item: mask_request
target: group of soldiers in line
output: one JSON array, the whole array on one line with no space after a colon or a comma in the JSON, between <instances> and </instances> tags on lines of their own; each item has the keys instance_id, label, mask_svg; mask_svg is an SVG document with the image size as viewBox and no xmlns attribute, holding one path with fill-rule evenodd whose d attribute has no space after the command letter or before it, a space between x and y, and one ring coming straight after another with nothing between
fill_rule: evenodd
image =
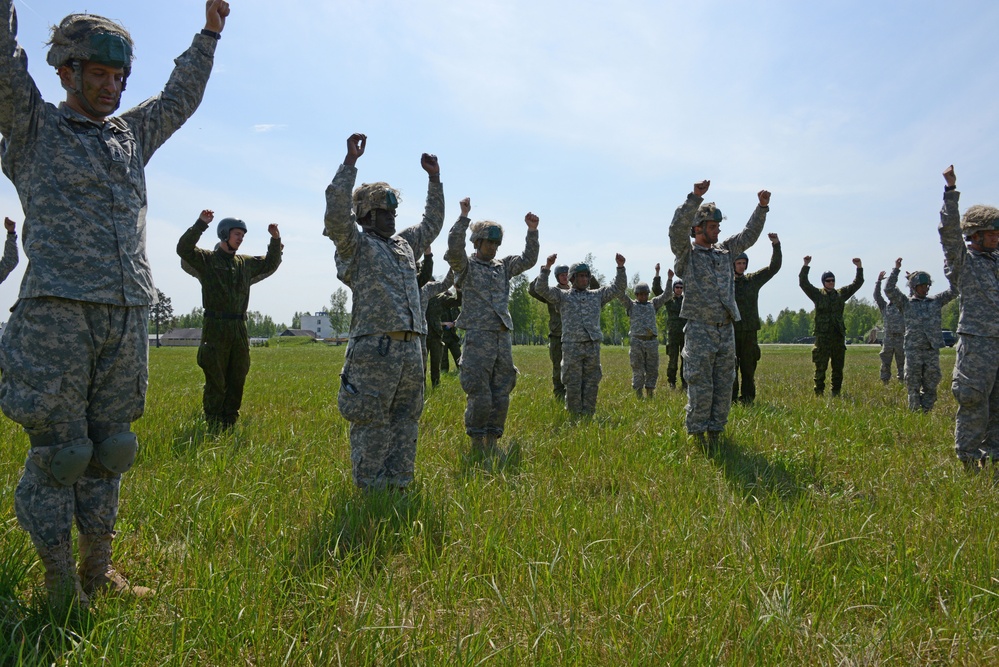
<instances>
[{"instance_id":1,"label":"group of soldiers in line","mask_svg":"<svg viewBox=\"0 0 999 667\"><path fill-rule=\"evenodd\" d=\"M115 117L132 63L132 38L121 25L99 16L73 13L53 28L47 62L55 68L67 97L58 107L44 102L27 69L27 57L16 41L16 16L11 0L0 0L0 160L21 198L28 266L0 348L0 409L25 430L31 445L14 498L17 521L28 533L45 568L45 584L55 609L86 607L90 596L106 591L152 592L131 584L111 565L121 479L133 464L139 444L130 425L143 414L148 378L148 315L155 296L145 244L146 191L144 169L152 154L194 113L202 97L229 9L226 0L207 0L205 26L178 60L162 93ZM489 220L471 223L468 197L448 236L449 279L418 284L416 258L425 255L444 225L444 197L437 157L423 153L420 161L429 181L422 223L396 231L399 192L383 182L354 185L367 137L356 133L348 138L346 156L327 189L323 233L334 242L337 277L352 290L353 313L336 402L349 427L354 484L366 491L404 489L413 481L419 420L423 407L428 306L450 280L462 291L462 308L453 325L466 331L460 371L467 402L464 421L474 454L496 455L516 380L508 303L510 278L532 268L539 258L538 217L528 212L524 252L498 259L503 227ZM747 275L745 254L763 231L771 195L764 189L744 230L720 242L721 210L703 200L711 182L701 181L678 208L668 229L678 280L651 301L644 285L627 304L632 323L633 386L637 394L655 388L658 362L653 363L656 308L677 306L683 336L670 334L668 381L676 385L674 354L682 355L681 381L687 383L686 430L699 443L718 441L734 398L752 402L757 359L755 292L780 268L780 243L772 233L773 256L767 270ZM948 168L940 230L949 280L962 298L953 388L957 403L957 456L971 468L999 459L999 255L999 209L975 205L960 216L954 169ZM201 280L207 319L199 362L206 374L204 406L207 421L226 428L236 420L247 361L242 344L249 285L273 272L281 260L281 239L274 225L266 258L237 256L246 224L228 217L216 227L220 245L211 253L194 246L215 216L206 208L177 245L187 269ZM600 309L613 298L625 298L625 258L618 253L614 284L592 288L586 264L556 269L557 285L548 285L556 255L551 255L532 286L561 319L559 376L552 381L572 413L593 414L600 375ZM832 391L838 393L842 379L842 304L863 279L858 259L856 285L836 291L834 277L824 275L822 290L808 286L808 256L799 281L816 304L816 393L822 393L826 363L833 361ZM889 279L888 296L906 315L906 365L920 370L920 401L934 381L931 359L919 366L927 339L914 334L938 313L944 297L927 298L928 282L915 277L911 297L900 297ZM5 277L16 260L16 225L7 219L8 236L0 271ZM79 562L73 554L72 524L79 532Z\"/></svg>"}]
</instances>

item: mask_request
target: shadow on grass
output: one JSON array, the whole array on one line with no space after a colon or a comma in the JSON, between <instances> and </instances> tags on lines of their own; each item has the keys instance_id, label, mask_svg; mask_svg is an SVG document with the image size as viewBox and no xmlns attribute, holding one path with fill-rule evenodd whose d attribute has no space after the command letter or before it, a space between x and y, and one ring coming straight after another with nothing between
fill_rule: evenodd
<instances>
[{"instance_id":1,"label":"shadow on grass","mask_svg":"<svg viewBox=\"0 0 999 667\"><path fill-rule=\"evenodd\" d=\"M425 500L420 489L411 486L409 492L383 491L363 493L353 490L331 497L329 507L316 518L305 532L291 567L294 572L302 573L326 566L375 572L385 567L394 555L405 550L420 550L419 558L436 559L443 549L445 528L443 511L435 502Z\"/></svg>"},{"instance_id":2,"label":"shadow on grass","mask_svg":"<svg viewBox=\"0 0 999 667\"><path fill-rule=\"evenodd\" d=\"M467 450L460 454L460 460L456 477L466 480L481 475L491 475L511 480L520 475L522 467L522 451L519 439L511 438L508 447L497 455L486 457L476 455Z\"/></svg>"},{"instance_id":3,"label":"shadow on grass","mask_svg":"<svg viewBox=\"0 0 999 667\"><path fill-rule=\"evenodd\" d=\"M762 455L745 449L728 437L723 436L716 444L707 446L707 457L720 468L731 485L740 491L745 498L762 502L768 499L776 499L789 504L799 499L803 492L802 484L784 464L779 462L772 462Z\"/></svg>"}]
</instances>

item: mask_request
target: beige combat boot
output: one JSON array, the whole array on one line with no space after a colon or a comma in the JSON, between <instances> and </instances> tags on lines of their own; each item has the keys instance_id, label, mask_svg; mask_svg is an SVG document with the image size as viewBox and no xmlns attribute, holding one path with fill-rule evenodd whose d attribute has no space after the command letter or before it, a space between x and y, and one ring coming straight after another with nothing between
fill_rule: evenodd
<instances>
[{"instance_id":1,"label":"beige combat boot","mask_svg":"<svg viewBox=\"0 0 999 667\"><path fill-rule=\"evenodd\" d=\"M111 561L111 550L112 534L88 536L81 533L79 537L79 547L80 557L79 574L84 593L91 595L105 591L113 593L125 593L140 597L155 595L155 590L147 587L130 584L127 579L115 570Z\"/></svg>"},{"instance_id":2,"label":"beige combat boot","mask_svg":"<svg viewBox=\"0 0 999 667\"><path fill-rule=\"evenodd\" d=\"M80 579L76 571L71 542L66 542L50 547L35 547L45 568L44 578L50 606L58 615L63 616L72 608L77 606L82 609L87 609L89 605L89 598L81 587Z\"/></svg>"}]
</instances>

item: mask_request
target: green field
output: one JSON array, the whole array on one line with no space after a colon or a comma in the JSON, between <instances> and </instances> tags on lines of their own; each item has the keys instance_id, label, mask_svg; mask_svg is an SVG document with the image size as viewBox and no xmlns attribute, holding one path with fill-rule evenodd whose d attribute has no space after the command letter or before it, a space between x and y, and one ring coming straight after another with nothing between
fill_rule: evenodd
<instances>
[{"instance_id":1,"label":"green field","mask_svg":"<svg viewBox=\"0 0 999 667\"><path fill-rule=\"evenodd\" d=\"M492 474L468 463L462 421L464 398L456 375L446 375L427 401L421 427L416 486L406 497L358 496L351 482L347 430L334 401L343 349L314 346L255 347L242 420L233 434L208 436L200 419L201 374L192 349L151 349L147 412L135 426L142 446L137 464L124 478L116 560L130 580L159 589L152 600L99 598L93 613L59 628L38 605L41 572L28 539L13 519L13 493L27 447L27 438L7 419L0 424L7 445L0 470L0 664L163 665L478 665L634 665L689 664L763 665L996 664L999 660L999 549L996 490L991 474L967 475L952 454L955 403L945 379L933 414L910 414L902 385L881 386L876 347L850 347L842 398L817 398L812 395L809 347L765 346L754 407L734 406L723 448L709 456L687 441L683 431L684 395L662 388L651 401L638 402L631 390L626 348L605 348L597 418L574 423L550 396L548 351L539 347L515 347L519 378L502 444L514 450L505 467ZM949 379L954 354L943 350L944 376Z\"/></svg>"}]
</instances>

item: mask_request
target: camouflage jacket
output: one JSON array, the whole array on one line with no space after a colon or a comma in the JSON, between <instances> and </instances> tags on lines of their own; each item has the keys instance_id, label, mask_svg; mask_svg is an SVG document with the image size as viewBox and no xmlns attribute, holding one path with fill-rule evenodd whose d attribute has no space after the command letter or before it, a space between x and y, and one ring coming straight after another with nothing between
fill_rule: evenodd
<instances>
[{"instance_id":1,"label":"camouflage jacket","mask_svg":"<svg viewBox=\"0 0 999 667\"><path fill-rule=\"evenodd\" d=\"M358 228L352 208L352 192L357 172L355 166L341 165L326 191L325 234L336 246L335 260L338 279L352 289L351 338L396 331L426 332L425 318L417 282L417 269L415 257L421 256L441 231L444 217L444 197L442 184L430 180L422 224L409 227L387 239Z\"/></svg>"},{"instance_id":2,"label":"camouflage jacket","mask_svg":"<svg viewBox=\"0 0 999 667\"><path fill-rule=\"evenodd\" d=\"M9 275L18 264L18 258L17 237L16 233L7 233L2 259L0 259L0 283L4 282Z\"/></svg>"},{"instance_id":3,"label":"camouflage jacket","mask_svg":"<svg viewBox=\"0 0 999 667\"><path fill-rule=\"evenodd\" d=\"M952 286L956 286L961 296L958 333L992 337L999 337L999 319L996 315L999 311L999 252L979 252L967 247L960 229L960 215L958 207L960 193L956 190L944 193L944 203L942 208L939 232L946 259L945 270Z\"/></svg>"},{"instance_id":4,"label":"camouflage jacket","mask_svg":"<svg viewBox=\"0 0 999 667\"><path fill-rule=\"evenodd\" d=\"M448 290L453 284L453 272L449 270L444 279L440 281L429 280L420 287L420 291L421 305L423 309L425 317L425 323L428 335L433 327L430 320L430 304L434 302L436 298ZM439 317L440 313L438 309L437 316L435 332L439 337L441 330L441 323Z\"/></svg>"},{"instance_id":5,"label":"camouflage jacket","mask_svg":"<svg viewBox=\"0 0 999 667\"><path fill-rule=\"evenodd\" d=\"M618 266L613 284L595 289L578 290L574 289L566 290L548 286L550 270L543 268L535 281L535 290L549 301L557 306L561 315L562 323L562 342L577 342L602 341L602 333L600 323L601 310L603 306L624 293L627 285L626 268Z\"/></svg>"},{"instance_id":6,"label":"camouflage jacket","mask_svg":"<svg viewBox=\"0 0 999 667\"><path fill-rule=\"evenodd\" d=\"M28 72L26 55L16 41L16 17L10 0L0 0L0 148L3 170L18 191L24 213L23 241L28 263L20 289L19 298L52 296L81 301L140 307L155 302L156 295L146 250L146 222L147 200L144 168L154 153L198 108L211 71L217 39L196 34L192 46L175 61L175 68L162 92L118 116L97 123L71 110L64 102L57 107L43 101L39 91Z\"/></svg>"},{"instance_id":7,"label":"camouflage jacket","mask_svg":"<svg viewBox=\"0 0 999 667\"><path fill-rule=\"evenodd\" d=\"M667 335L674 336L682 334L687 320L680 316L683 300L683 296L678 297L674 297L665 304L666 318L666 329ZM661 277L657 276L653 279L652 292L657 296L663 293L661 285ZM673 280L668 280L668 292L673 295Z\"/></svg>"},{"instance_id":8,"label":"camouflage jacket","mask_svg":"<svg viewBox=\"0 0 999 667\"><path fill-rule=\"evenodd\" d=\"M230 254L219 248L210 251L195 247L196 243L209 225L199 219L181 237L177 245L177 254L192 267L201 283L203 306L206 312L206 324L214 319L222 321L244 321L229 317L213 318L210 313L230 315L246 315L251 285L254 278L265 273L272 274L282 261L282 246L280 238L270 238L266 256L253 256L238 254Z\"/></svg>"},{"instance_id":9,"label":"camouflage jacket","mask_svg":"<svg viewBox=\"0 0 999 667\"><path fill-rule=\"evenodd\" d=\"M874 298L875 302L882 314L884 325L884 337L900 337L904 336L906 328L904 311L900 309L894 299L887 303L882 293L880 277L876 282L874 293Z\"/></svg>"},{"instance_id":10,"label":"camouflage jacket","mask_svg":"<svg viewBox=\"0 0 999 667\"><path fill-rule=\"evenodd\" d=\"M428 336L442 337L443 332L442 321L454 321L448 319L447 315L450 314L451 308L456 306L457 298L450 292L445 289L429 299L426 311L426 316L428 331ZM453 273L448 273L451 278L451 284L453 284Z\"/></svg>"},{"instance_id":11,"label":"camouflage jacket","mask_svg":"<svg viewBox=\"0 0 999 667\"><path fill-rule=\"evenodd\" d=\"M914 295L906 297L897 287L900 270L896 268L892 270L886 285L886 292L893 304L898 304L905 314L904 348L909 350L933 348L938 349L944 346L941 329L942 323L942 308L959 295L952 285L946 290L933 296L922 298Z\"/></svg>"},{"instance_id":12,"label":"camouflage jacket","mask_svg":"<svg viewBox=\"0 0 999 667\"><path fill-rule=\"evenodd\" d=\"M735 323L735 330L740 331L760 330L761 325L758 302L760 289L780 270L782 263L782 254L780 242L772 245L772 256L768 266L752 273L735 276L735 299L740 313L741 319Z\"/></svg>"},{"instance_id":13,"label":"camouflage jacket","mask_svg":"<svg viewBox=\"0 0 999 667\"><path fill-rule=\"evenodd\" d=\"M468 217L460 217L451 228L448 238L448 249L444 257L454 272L456 287L462 291L463 306L456 324L457 328L494 331L513 330L513 323L509 308L510 279L528 270L536 264L539 250L538 230L528 230L523 254L485 261L474 256L468 257L465 248L465 237L470 221Z\"/></svg>"},{"instance_id":14,"label":"camouflage jacket","mask_svg":"<svg viewBox=\"0 0 999 667\"><path fill-rule=\"evenodd\" d=\"M754 244L762 232L769 209L757 206L743 231L709 248L699 246L691 242L690 232L696 212L703 199L691 193L686 200L676 211L669 228L670 245L676 259L674 269L676 274L684 277L684 297L680 313L685 319L717 324L740 321L740 314L735 299L733 259Z\"/></svg>"},{"instance_id":15,"label":"camouflage jacket","mask_svg":"<svg viewBox=\"0 0 999 667\"><path fill-rule=\"evenodd\" d=\"M845 337L844 309L846 301L858 291L864 281L862 268L857 267L855 280L850 285L836 290L820 289L813 286L808 280L810 266L804 265L799 274L799 284L804 293L815 303L815 315L814 334L817 338L828 337Z\"/></svg>"},{"instance_id":16,"label":"camouflage jacket","mask_svg":"<svg viewBox=\"0 0 999 667\"><path fill-rule=\"evenodd\" d=\"M558 306L550 302L536 290L536 279L530 282L528 290L529 294L536 299L546 304L549 316L549 337L554 337L561 338L562 328L561 316L558 309ZM567 285L557 284L555 287L564 291L568 291L571 288Z\"/></svg>"},{"instance_id":17,"label":"camouflage jacket","mask_svg":"<svg viewBox=\"0 0 999 667\"><path fill-rule=\"evenodd\" d=\"M666 292L662 292L644 304L630 298L625 293L619 297L623 304L630 319L629 337L658 337L657 318L656 314L668 302L673 299L671 279Z\"/></svg>"}]
</instances>

